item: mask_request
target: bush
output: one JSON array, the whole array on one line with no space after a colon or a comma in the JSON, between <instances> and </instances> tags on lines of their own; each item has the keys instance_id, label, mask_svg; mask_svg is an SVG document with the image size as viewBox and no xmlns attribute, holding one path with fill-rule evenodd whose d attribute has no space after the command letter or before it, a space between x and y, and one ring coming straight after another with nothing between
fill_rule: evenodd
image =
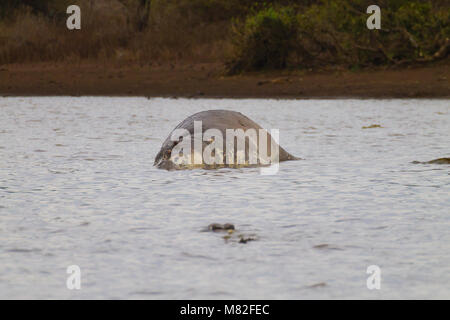
<instances>
[{"instance_id":1,"label":"bush","mask_svg":"<svg viewBox=\"0 0 450 320\"><path fill-rule=\"evenodd\" d=\"M305 12L298 14L299 37L297 51L301 65L305 67L329 64L342 64L351 67L355 67L385 64L398 64L432 60L436 58L442 58L444 54L436 55L438 51L446 46L450 37L450 12L448 7L436 5L434 8L431 2L404 0L387 1L380 3L382 13L380 30L367 30L366 25L366 20L368 16L365 11L369 2L362 0L351 2L340 0L334 0L311 6Z\"/></svg>"},{"instance_id":2,"label":"bush","mask_svg":"<svg viewBox=\"0 0 450 320\"><path fill-rule=\"evenodd\" d=\"M269 7L258 12L246 18L245 22L236 21L232 27L232 39L234 47L234 51L232 56L228 62L227 67L230 73L249 70L256 70L264 68L273 68L278 69L286 67L287 58L294 46L296 32L295 15L293 11L288 8L276 9Z\"/></svg>"},{"instance_id":3,"label":"bush","mask_svg":"<svg viewBox=\"0 0 450 320\"><path fill-rule=\"evenodd\" d=\"M0 64L17 62L88 59L97 59L128 60L143 63L174 61L195 62L225 62L230 73L268 68L312 68L337 65L341 67L358 68L376 65L396 65L432 61L445 58L450 51L450 9L448 0L377 0L382 12L381 30L368 30L366 26L366 9L374 1L365 0L204 0L76 0L82 9L82 31L70 32L65 27L66 7L74 1L68 0L0 0Z\"/></svg>"}]
</instances>

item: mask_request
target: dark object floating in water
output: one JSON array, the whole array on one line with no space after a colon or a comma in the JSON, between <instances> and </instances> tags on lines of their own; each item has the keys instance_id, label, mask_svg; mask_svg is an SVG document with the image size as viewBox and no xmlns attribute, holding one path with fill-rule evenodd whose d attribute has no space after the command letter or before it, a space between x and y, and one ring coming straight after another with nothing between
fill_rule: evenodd
<instances>
[{"instance_id":1,"label":"dark object floating in water","mask_svg":"<svg viewBox=\"0 0 450 320\"><path fill-rule=\"evenodd\" d=\"M235 230L235 229L234 225L229 223L223 224L213 223L208 226L208 230L215 231L222 231Z\"/></svg>"},{"instance_id":2,"label":"dark object floating in water","mask_svg":"<svg viewBox=\"0 0 450 320\"><path fill-rule=\"evenodd\" d=\"M243 235L239 235L239 240L240 238L239 243L240 243L244 244L250 241L253 241L257 239L253 237L246 237Z\"/></svg>"},{"instance_id":3,"label":"dark object floating in water","mask_svg":"<svg viewBox=\"0 0 450 320\"><path fill-rule=\"evenodd\" d=\"M424 162L416 161L411 162L414 164L450 164L450 158L440 158L429 161Z\"/></svg>"},{"instance_id":4,"label":"dark object floating in water","mask_svg":"<svg viewBox=\"0 0 450 320\"><path fill-rule=\"evenodd\" d=\"M230 168L262 166L280 161L297 160L300 159L290 154L277 144L270 134L259 125L239 112L224 110L208 110L191 115L176 126L166 139L155 158L154 166L167 170L200 168L213 169L226 167ZM245 141L243 145L238 142L237 134L242 131L246 133L256 133L244 137ZM262 143L259 138L262 132L266 132L267 143ZM227 141L227 132L236 134L230 137L231 141ZM207 161L203 158L205 153L212 158ZM261 145L265 147L264 151L259 149ZM256 160L252 157L257 153Z\"/></svg>"},{"instance_id":5,"label":"dark object floating in water","mask_svg":"<svg viewBox=\"0 0 450 320\"><path fill-rule=\"evenodd\" d=\"M374 125L367 126L363 126L362 129L366 129L379 128L383 128L382 126L377 124L372 124Z\"/></svg>"},{"instance_id":6,"label":"dark object floating in water","mask_svg":"<svg viewBox=\"0 0 450 320\"><path fill-rule=\"evenodd\" d=\"M236 242L241 244L245 244L248 242L257 240L257 237L253 235L237 234L235 234L234 230L228 230L228 234L227 234L223 237L226 242Z\"/></svg>"},{"instance_id":7,"label":"dark object floating in water","mask_svg":"<svg viewBox=\"0 0 450 320\"><path fill-rule=\"evenodd\" d=\"M254 235L246 235L241 233L235 232L235 227L233 224L227 223L225 224L213 223L208 226L208 228L203 231L223 232L227 233L223 236L223 239L227 242L231 242L245 244L248 242L257 240L257 237Z\"/></svg>"}]
</instances>

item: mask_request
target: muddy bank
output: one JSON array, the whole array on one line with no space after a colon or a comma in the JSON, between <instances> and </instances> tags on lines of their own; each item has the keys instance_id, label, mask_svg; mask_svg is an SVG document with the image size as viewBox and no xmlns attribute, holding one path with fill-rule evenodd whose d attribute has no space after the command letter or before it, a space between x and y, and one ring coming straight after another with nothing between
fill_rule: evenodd
<instances>
[{"instance_id":1,"label":"muddy bank","mask_svg":"<svg viewBox=\"0 0 450 320\"><path fill-rule=\"evenodd\" d=\"M113 66L98 64L71 65L63 64L43 64L9 65L0 66L0 96L55 96L68 95L79 96L83 95L173 97L253 98L339 98L343 97L364 98L450 98L450 61L444 61L436 65L400 69L352 71L286 71L253 73L235 76L224 76L222 66L218 64L195 64L156 66Z\"/></svg>"}]
</instances>

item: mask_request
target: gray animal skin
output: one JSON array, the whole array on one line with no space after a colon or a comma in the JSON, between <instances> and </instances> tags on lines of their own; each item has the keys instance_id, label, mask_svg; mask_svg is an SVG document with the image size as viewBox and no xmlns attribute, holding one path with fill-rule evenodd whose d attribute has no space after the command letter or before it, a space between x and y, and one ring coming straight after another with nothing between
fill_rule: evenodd
<instances>
[{"instance_id":1,"label":"gray animal skin","mask_svg":"<svg viewBox=\"0 0 450 320\"><path fill-rule=\"evenodd\" d=\"M194 145L194 121L202 121L202 129L203 133L209 129L217 129L221 131L224 140L226 140L226 129L243 129L244 131L250 128L258 130L263 128L250 119L239 112L224 110L209 110L197 113L190 116L180 123L171 133L164 142L160 150L155 158L154 165L162 169L172 170L175 169L184 169L187 167L181 167L173 162L172 163L171 156L172 150L180 141L172 141L171 138L173 131L180 128L185 129L190 133L192 149ZM270 156L270 147L272 142L279 147L279 161L299 160L300 159L290 154L281 147L277 145L268 132L268 152ZM246 159L248 159L248 141L246 141L245 146ZM223 140L224 152L224 159L226 156L226 144ZM203 150L210 143L206 142L202 142L203 146ZM231 164L222 166L220 167L237 167ZM207 168L209 167L203 164L202 168ZM236 156L236 151L237 146L235 144L235 154Z\"/></svg>"}]
</instances>

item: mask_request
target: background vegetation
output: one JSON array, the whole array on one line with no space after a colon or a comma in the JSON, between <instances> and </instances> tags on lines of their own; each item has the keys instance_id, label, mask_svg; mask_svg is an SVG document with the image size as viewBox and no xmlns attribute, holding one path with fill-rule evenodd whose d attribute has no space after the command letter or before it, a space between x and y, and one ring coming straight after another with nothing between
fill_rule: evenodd
<instances>
[{"instance_id":1,"label":"background vegetation","mask_svg":"<svg viewBox=\"0 0 450 320\"><path fill-rule=\"evenodd\" d=\"M0 64L48 61L65 61L69 62L94 61L147 64L157 62L219 62L224 64L229 73L266 69L301 68L312 68L336 66L355 69L379 65L397 66L429 62L447 58L450 50L450 0L376 0L382 11L382 30L368 30L366 26L366 8L375 1L360 0L279 0L275 1L241 0L11 0L1 0L0 5ZM82 31L70 31L66 29L66 9L69 4L78 4L82 11Z\"/></svg>"}]
</instances>

